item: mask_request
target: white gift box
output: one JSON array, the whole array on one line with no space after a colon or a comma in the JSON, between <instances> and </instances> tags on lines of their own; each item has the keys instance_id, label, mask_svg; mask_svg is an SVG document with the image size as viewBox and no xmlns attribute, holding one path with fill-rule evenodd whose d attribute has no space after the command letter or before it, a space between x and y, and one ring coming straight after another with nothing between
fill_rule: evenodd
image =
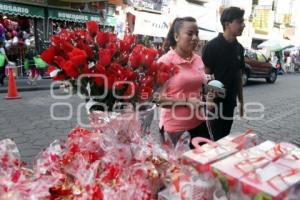
<instances>
[{"instance_id":1,"label":"white gift box","mask_svg":"<svg viewBox=\"0 0 300 200\"><path fill-rule=\"evenodd\" d=\"M277 162L271 162L266 166L262 168L257 169L244 177L240 181L244 193L253 198L257 197L258 195L267 197L271 199L278 200L283 200L287 196L288 192L292 187L294 185L300 182L300 162L296 161L293 167L289 167L282 165Z\"/></svg>"}]
</instances>

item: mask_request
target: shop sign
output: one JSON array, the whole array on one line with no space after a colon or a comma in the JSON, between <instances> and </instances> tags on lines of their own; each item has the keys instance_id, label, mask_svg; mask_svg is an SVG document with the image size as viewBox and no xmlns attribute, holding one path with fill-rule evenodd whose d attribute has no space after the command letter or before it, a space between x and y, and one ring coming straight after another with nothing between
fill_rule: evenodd
<instances>
[{"instance_id":1,"label":"shop sign","mask_svg":"<svg viewBox=\"0 0 300 200\"><path fill-rule=\"evenodd\" d=\"M15 3L9 3L0 1L0 12L3 13L8 14L25 16L32 17L38 17L42 18L44 17L44 13L43 8L34 6L26 5Z\"/></svg>"},{"instance_id":2,"label":"shop sign","mask_svg":"<svg viewBox=\"0 0 300 200\"><path fill-rule=\"evenodd\" d=\"M58 12L58 17L61 18L71 20L69 19L73 20L77 21L77 20L81 21L85 21L89 20L88 16L87 15L75 14L60 12Z\"/></svg>"},{"instance_id":3,"label":"shop sign","mask_svg":"<svg viewBox=\"0 0 300 200\"><path fill-rule=\"evenodd\" d=\"M91 21L95 21L99 23L102 21L100 17L100 16L95 15L87 13L82 13L70 11L61 10L57 9L49 9L49 18L52 19L65 21L82 22Z\"/></svg>"},{"instance_id":4,"label":"shop sign","mask_svg":"<svg viewBox=\"0 0 300 200\"><path fill-rule=\"evenodd\" d=\"M129 4L133 6L134 7L138 8L142 10L144 9L148 10L159 11L161 12L162 11L162 7L163 1L161 0L160 1L154 0L129 0L128 3Z\"/></svg>"},{"instance_id":5,"label":"shop sign","mask_svg":"<svg viewBox=\"0 0 300 200\"><path fill-rule=\"evenodd\" d=\"M160 37L166 37L168 32L169 26L167 19L164 18L163 15L153 14L148 13L144 12L135 12L134 14L136 17L134 29L134 34L138 34L151 36Z\"/></svg>"},{"instance_id":6,"label":"shop sign","mask_svg":"<svg viewBox=\"0 0 300 200\"><path fill-rule=\"evenodd\" d=\"M272 10L267 8L256 8L255 10L255 14L253 20L253 24L254 32L258 34L268 35L272 25Z\"/></svg>"},{"instance_id":7,"label":"shop sign","mask_svg":"<svg viewBox=\"0 0 300 200\"><path fill-rule=\"evenodd\" d=\"M0 10L2 10L11 12L22 13L27 14L29 13L29 9L28 8L20 7L21 6L6 5L0 4Z\"/></svg>"}]
</instances>

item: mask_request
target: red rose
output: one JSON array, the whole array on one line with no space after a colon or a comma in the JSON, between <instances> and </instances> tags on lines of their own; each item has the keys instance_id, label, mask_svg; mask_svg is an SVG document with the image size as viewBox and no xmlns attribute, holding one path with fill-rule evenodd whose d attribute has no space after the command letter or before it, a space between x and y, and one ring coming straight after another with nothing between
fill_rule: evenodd
<instances>
[{"instance_id":1,"label":"red rose","mask_svg":"<svg viewBox=\"0 0 300 200\"><path fill-rule=\"evenodd\" d=\"M55 57L53 62L58 66L61 68L61 67L66 61L63 57L59 56L57 56Z\"/></svg>"},{"instance_id":2,"label":"red rose","mask_svg":"<svg viewBox=\"0 0 300 200\"><path fill-rule=\"evenodd\" d=\"M135 43L136 39L136 36L132 35L125 35L123 41L126 42L126 43L131 45Z\"/></svg>"},{"instance_id":3,"label":"red rose","mask_svg":"<svg viewBox=\"0 0 300 200\"><path fill-rule=\"evenodd\" d=\"M165 72L159 72L156 77L156 80L159 85L163 85L169 78L169 73Z\"/></svg>"},{"instance_id":4,"label":"red rose","mask_svg":"<svg viewBox=\"0 0 300 200\"><path fill-rule=\"evenodd\" d=\"M114 55L117 51L117 45L114 43L110 43L107 45L107 49L109 49L111 53L112 56L114 56Z\"/></svg>"},{"instance_id":5,"label":"red rose","mask_svg":"<svg viewBox=\"0 0 300 200\"><path fill-rule=\"evenodd\" d=\"M61 37L59 35L55 35L51 37L51 42L52 40L53 45L58 46L62 45L61 44Z\"/></svg>"},{"instance_id":6,"label":"red rose","mask_svg":"<svg viewBox=\"0 0 300 200\"><path fill-rule=\"evenodd\" d=\"M141 57L139 53L132 53L130 57L129 58L129 66L134 69L138 68L141 64Z\"/></svg>"},{"instance_id":7,"label":"red rose","mask_svg":"<svg viewBox=\"0 0 300 200\"><path fill-rule=\"evenodd\" d=\"M149 48L145 50L145 57L144 64L149 67L151 65L158 54L158 51L154 49L150 48Z\"/></svg>"},{"instance_id":8,"label":"red rose","mask_svg":"<svg viewBox=\"0 0 300 200\"><path fill-rule=\"evenodd\" d=\"M73 77L71 78L75 78L79 76L79 73L77 69L76 69L71 61L67 61L62 67L62 68L68 76Z\"/></svg>"},{"instance_id":9,"label":"red rose","mask_svg":"<svg viewBox=\"0 0 300 200\"><path fill-rule=\"evenodd\" d=\"M131 81L137 78L138 75L139 74L135 72L128 68L127 68L124 70L125 76L128 78L126 79Z\"/></svg>"},{"instance_id":10,"label":"red rose","mask_svg":"<svg viewBox=\"0 0 300 200\"><path fill-rule=\"evenodd\" d=\"M85 45L83 49L86 53L88 58L93 58L94 57L94 53L92 49L92 48L87 45Z\"/></svg>"},{"instance_id":11,"label":"red rose","mask_svg":"<svg viewBox=\"0 0 300 200\"><path fill-rule=\"evenodd\" d=\"M94 21L89 21L87 22L86 23L86 24L88 31L90 34L90 35L94 37L97 33L99 31L98 24Z\"/></svg>"},{"instance_id":12,"label":"red rose","mask_svg":"<svg viewBox=\"0 0 300 200\"><path fill-rule=\"evenodd\" d=\"M92 71L87 64L85 64L82 69L82 73L86 74L90 74Z\"/></svg>"},{"instance_id":13,"label":"red rose","mask_svg":"<svg viewBox=\"0 0 300 200\"><path fill-rule=\"evenodd\" d=\"M103 200L104 198L102 190L100 186L98 185L94 185L92 189L91 200Z\"/></svg>"},{"instance_id":14,"label":"red rose","mask_svg":"<svg viewBox=\"0 0 300 200\"><path fill-rule=\"evenodd\" d=\"M55 58L56 52L55 47L52 46L50 47L43 52L40 57L47 63L49 64L53 64L54 56Z\"/></svg>"},{"instance_id":15,"label":"red rose","mask_svg":"<svg viewBox=\"0 0 300 200\"><path fill-rule=\"evenodd\" d=\"M129 58L129 54L127 53L122 53L120 57L119 62L120 64L125 66L126 65L127 65Z\"/></svg>"},{"instance_id":16,"label":"red rose","mask_svg":"<svg viewBox=\"0 0 300 200\"><path fill-rule=\"evenodd\" d=\"M106 46L105 45L108 41L108 34L105 32L99 32L97 33L96 42L102 47Z\"/></svg>"},{"instance_id":17,"label":"red rose","mask_svg":"<svg viewBox=\"0 0 300 200\"><path fill-rule=\"evenodd\" d=\"M145 86L152 86L153 81L153 77L152 77L148 75L147 75L143 77L140 83L140 85Z\"/></svg>"},{"instance_id":18,"label":"red rose","mask_svg":"<svg viewBox=\"0 0 300 200\"><path fill-rule=\"evenodd\" d=\"M110 64L112 58L111 53L112 52L108 49L100 49L99 52L99 64L103 66L106 66Z\"/></svg>"},{"instance_id":19,"label":"red rose","mask_svg":"<svg viewBox=\"0 0 300 200\"><path fill-rule=\"evenodd\" d=\"M137 45L136 45L134 49L132 51L133 54L137 54L138 53L142 54L144 51L145 47L143 45L139 44Z\"/></svg>"},{"instance_id":20,"label":"red rose","mask_svg":"<svg viewBox=\"0 0 300 200\"><path fill-rule=\"evenodd\" d=\"M96 62L95 71L97 73L104 74L105 72L106 71L104 66L102 65L100 65L102 64L98 62L97 64Z\"/></svg>"},{"instance_id":21,"label":"red rose","mask_svg":"<svg viewBox=\"0 0 300 200\"><path fill-rule=\"evenodd\" d=\"M63 41L62 44L62 46L61 47L64 52L71 52L73 49L74 48L72 44L71 46L71 43L67 41Z\"/></svg>"},{"instance_id":22,"label":"red rose","mask_svg":"<svg viewBox=\"0 0 300 200\"><path fill-rule=\"evenodd\" d=\"M116 34L110 33L108 33L108 39L110 43L116 43L117 39L117 38Z\"/></svg>"},{"instance_id":23,"label":"red rose","mask_svg":"<svg viewBox=\"0 0 300 200\"><path fill-rule=\"evenodd\" d=\"M121 53L125 52L129 52L130 49L132 44L129 43L123 40L121 40L120 43L120 52L123 52Z\"/></svg>"},{"instance_id":24,"label":"red rose","mask_svg":"<svg viewBox=\"0 0 300 200\"><path fill-rule=\"evenodd\" d=\"M150 75L155 75L158 69L158 65L157 62L152 62L152 64L148 67L148 71L149 75L152 74Z\"/></svg>"},{"instance_id":25,"label":"red rose","mask_svg":"<svg viewBox=\"0 0 300 200\"><path fill-rule=\"evenodd\" d=\"M119 77L120 77L124 76L123 69L123 68L120 64L116 63L112 63L110 66L110 69L113 73L114 74Z\"/></svg>"},{"instance_id":26,"label":"red rose","mask_svg":"<svg viewBox=\"0 0 300 200\"><path fill-rule=\"evenodd\" d=\"M74 48L70 54L69 52L70 61L72 62L74 66L78 67L85 64L86 62L87 56L85 52L86 51L81 50L77 48Z\"/></svg>"}]
</instances>

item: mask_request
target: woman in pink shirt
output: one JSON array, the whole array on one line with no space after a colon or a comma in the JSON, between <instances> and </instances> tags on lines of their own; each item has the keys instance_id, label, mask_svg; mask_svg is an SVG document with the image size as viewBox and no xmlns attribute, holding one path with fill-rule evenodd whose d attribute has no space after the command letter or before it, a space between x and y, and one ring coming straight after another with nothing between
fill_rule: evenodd
<instances>
[{"instance_id":1,"label":"woman in pink shirt","mask_svg":"<svg viewBox=\"0 0 300 200\"><path fill-rule=\"evenodd\" d=\"M166 64L174 64L179 68L179 72L174 75L164 86L159 99L159 103L161 107L160 114L160 131L164 141L167 135L170 137L175 146L180 136L186 131L190 132L191 138L198 136L209 138L209 136L201 107L202 99L202 86L205 80L204 65L200 56L194 53L194 51L198 43L198 27L195 19L191 17L186 17L182 18L176 18L169 30L165 43L165 48L169 51L158 60Z\"/></svg>"}]
</instances>

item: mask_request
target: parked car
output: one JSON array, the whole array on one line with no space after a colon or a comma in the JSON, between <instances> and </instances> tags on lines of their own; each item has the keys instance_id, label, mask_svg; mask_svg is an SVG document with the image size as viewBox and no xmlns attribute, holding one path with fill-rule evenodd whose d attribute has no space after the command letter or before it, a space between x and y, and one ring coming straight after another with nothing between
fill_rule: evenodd
<instances>
[{"instance_id":1,"label":"parked car","mask_svg":"<svg viewBox=\"0 0 300 200\"><path fill-rule=\"evenodd\" d=\"M264 55L264 54L256 50L251 50L247 49L246 48L244 57L245 61L245 69L243 73L243 85L247 84L249 78L265 78L268 83L273 83L275 82L277 78L277 74L276 67L271 64L270 59L267 59Z\"/></svg>"}]
</instances>

